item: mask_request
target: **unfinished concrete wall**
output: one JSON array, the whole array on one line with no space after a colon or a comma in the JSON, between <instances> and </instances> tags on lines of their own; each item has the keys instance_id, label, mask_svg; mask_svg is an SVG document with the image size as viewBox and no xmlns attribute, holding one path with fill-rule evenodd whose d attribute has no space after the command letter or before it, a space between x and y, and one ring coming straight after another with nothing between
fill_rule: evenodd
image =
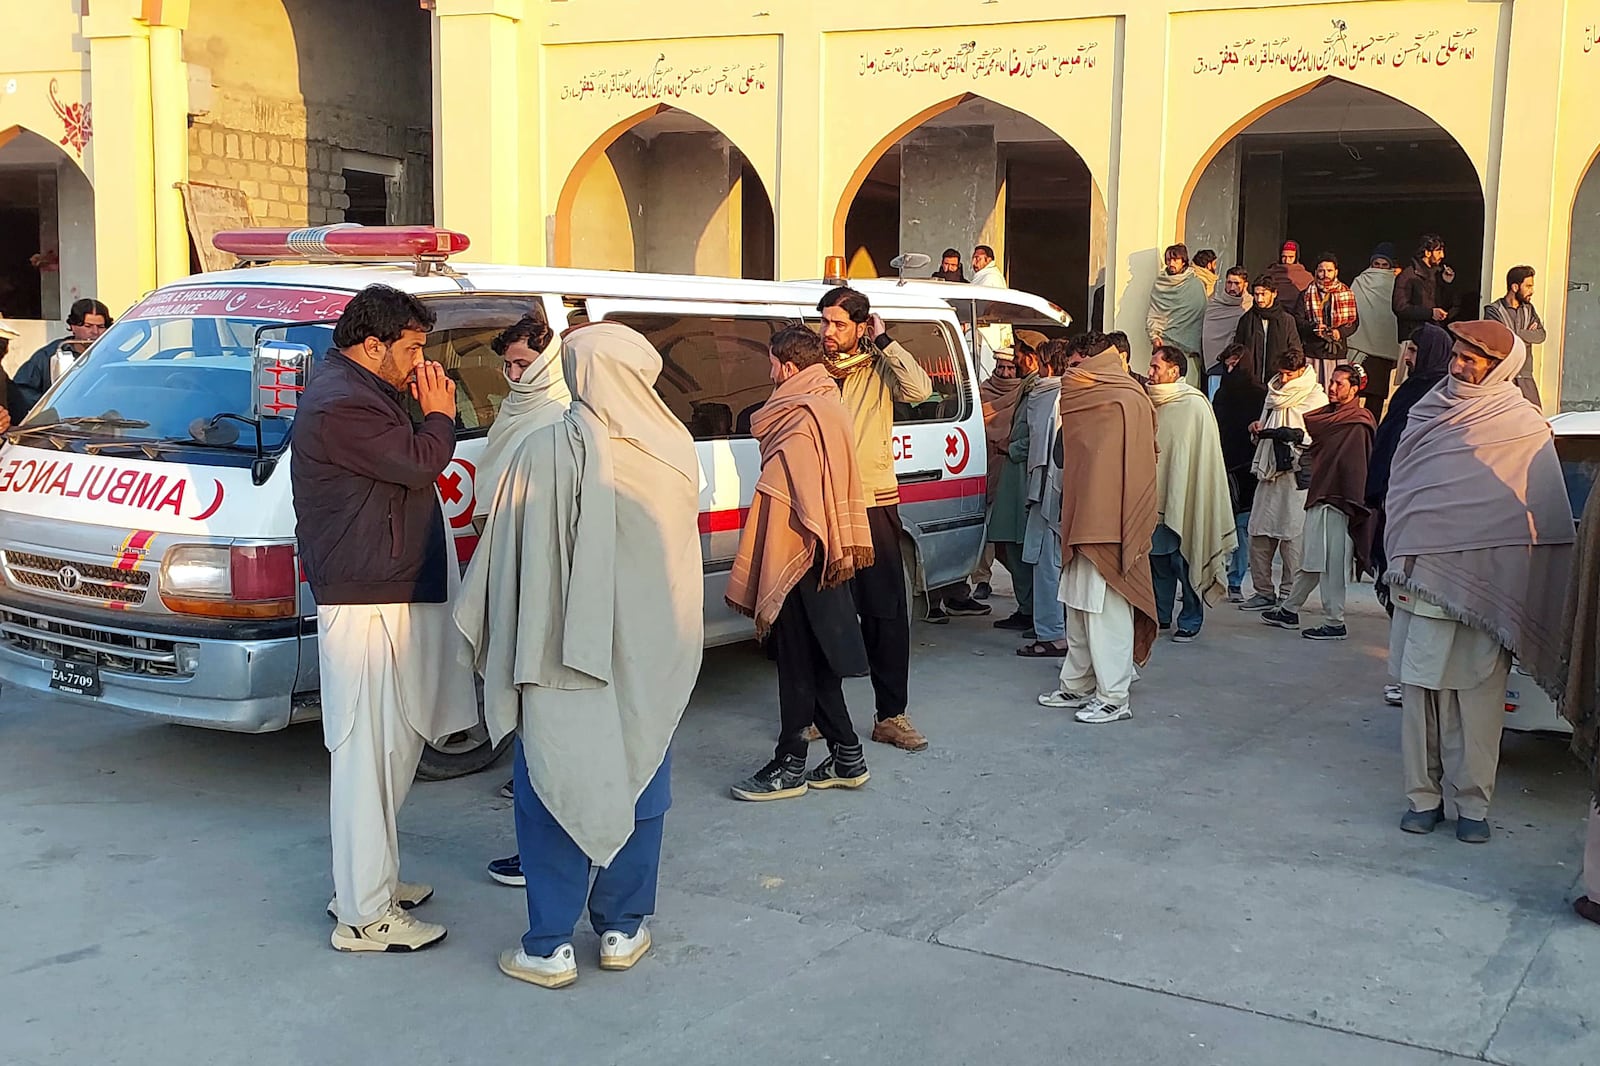
<instances>
[{"instance_id":1,"label":"unfinished concrete wall","mask_svg":"<svg viewBox=\"0 0 1600 1066\"><path fill-rule=\"evenodd\" d=\"M1240 198L1240 148L1238 140L1229 142L1206 167L1197 183L1190 200L1183 239L1192 253L1208 247L1219 256L1218 273L1222 274L1232 265L1242 262L1238 245Z\"/></svg>"},{"instance_id":2,"label":"unfinished concrete wall","mask_svg":"<svg viewBox=\"0 0 1600 1066\"><path fill-rule=\"evenodd\" d=\"M1595 340L1600 337L1600 163L1590 166L1578 192L1573 214L1560 399L1561 410L1600 410L1600 345ZM1535 306L1543 306L1536 297Z\"/></svg>"},{"instance_id":3,"label":"unfinished concrete wall","mask_svg":"<svg viewBox=\"0 0 1600 1066\"><path fill-rule=\"evenodd\" d=\"M925 253L934 260L934 270L945 247L959 248L970 274L970 252L977 243L991 244L1001 265L1005 263L1002 238L1005 213L1002 199L1003 179L993 125L919 129L901 141L900 174L900 251ZM886 262L878 267L887 272Z\"/></svg>"}]
</instances>

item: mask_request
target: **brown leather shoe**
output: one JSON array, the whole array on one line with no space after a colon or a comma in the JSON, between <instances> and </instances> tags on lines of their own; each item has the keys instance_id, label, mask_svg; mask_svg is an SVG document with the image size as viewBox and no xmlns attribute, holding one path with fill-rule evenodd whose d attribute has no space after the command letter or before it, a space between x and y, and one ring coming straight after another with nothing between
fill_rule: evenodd
<instances>
[{"instance_id":1,"label":"brown leather shoe","mask_svg":"<svg viewBox=\"0 0 1600 1066\"><path fill-rule=\"evenodd\" d=\"M875 742L892 745L907 751L915 752L925 750L929 745L927 740L912 724L905 713L887 719L876 721L870 738Z\"/></svg>"},{"instance_id":2,"label":"brown leather shoe","mask_svg":"<svg viewBox=\"0 0 1600 1066\"><path fill-rule=\"evenodd\" d=\"M1600 904L1586 896L1581 896L1573 901L1573 909L1577 914L1591 922L1600 924Z\"/></svg>"},{"instance_id":3,"label":"brown leather shoe","mask_svg":"<svg viewBox=\"0 0 1600 1066\"><path fill-rule=\"evenodd\" d=\"M815 725L810 725L803 730L801 736L804 741L808 743L813 743L822 740L820 732Z\"/></svg>"}]
</instances>

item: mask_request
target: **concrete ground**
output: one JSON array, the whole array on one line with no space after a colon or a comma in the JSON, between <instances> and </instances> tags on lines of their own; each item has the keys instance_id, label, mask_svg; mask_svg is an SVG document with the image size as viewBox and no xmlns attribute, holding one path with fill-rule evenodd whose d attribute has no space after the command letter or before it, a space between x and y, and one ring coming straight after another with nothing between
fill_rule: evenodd
<instances>
[{"instance_id":1,"label":"concrete ground","mask_svg":"<svg viewBox=\"0 0 1600 1066\"><path fill-rule=\"evenodd\" d=\"M316 726L255 738L156 725L8 691L0 702L0 1062L133 1064L488 1063L1025 1063L1257 1066L1490 1062L1537 1066L1600 1063L1600 931L1572 915L1587 785L1561 740L1507 735L1489 846L1400 834L1399 713L1381 704L1386 626L1367 590L1356 590L1349 643L1312 644L1223 605L1190 647L1163 642L1135 692L1135 720L1096 728L1036 705L1054 666L1015 658L1014 641L982 619L914 630L913 717L933 741L921 755L869 745L870 786L757 806L730 801L725 787L768 757L775 727L773 673L749 646L712 652L680 733L654 952L628 975L598 972L594 935L579 933L580 982L553 993L502 978L493 960L524 931L523 896L484 877L483 861L513 849L508 804L494 795L507 771L415 788L402 820L407 875L437 886L425 916L450 925L450 939L421 956L343 956L327 947L326 759ZM857 722L870 721L870 692L851 683Z\"/></svg>"}]
</instances>

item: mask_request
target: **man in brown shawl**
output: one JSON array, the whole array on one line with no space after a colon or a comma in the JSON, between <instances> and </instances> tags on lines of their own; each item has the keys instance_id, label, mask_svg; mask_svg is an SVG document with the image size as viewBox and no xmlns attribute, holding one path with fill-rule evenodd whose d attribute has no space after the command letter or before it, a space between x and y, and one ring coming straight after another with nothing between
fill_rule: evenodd
<instances>
[{"instance_id":1,"label":"man in brown shawl","mask_svg":"<svg viewBox=\"0 0 1600 1066\"><path fill-rule=\"evenodd\" d=\"M754 774L731 787L735 799L758 801L798 797L811 788L858 788L869 779L862 746L850 720L841 678L866 675L869 666L849 582L859 568L872 565L874 552L849 418L828 368L822 339L805 327L789 327L774 335L769 354L775 391L750 422L760 447L762 467L729 580L725 601L736 610L755 619L758 638L767 641L778 666L780 734L773 759ZM830 755L807 775L805 729L814 723L829 746Z\"/></svg>"},{"instance_id":2,"label":"man in brown shawl","mask_svg":"<svg viewBox=\"0 0 1600 1066\"><path fill-rule=\"evenodd\" d=\"M1341 364L1331 373L1328 388L1329 405L1305 415L1305 428L1313 440L1303 459L1310 467L1305 523L1300 542L1300 567L1293 589L1281 605L1262 614L1263 622L1285 629L1299 628L1299 610L1314 589L1319 589L1325 624L1301 631L1304 638L1315 640L1343 640L1348 635L1344 620L1346 584L1353 557L1362 575L1370 569L1372 512L1363 499L1376 426L1372 413L1359 402L1367 377L1359 365Z\"/></svg>"},{"instance_id":3,"label":"man in brown shawl","mask_svg":"<svg viewBox=\"0 0 1600 1066\"><path fill-rule=\"evenodd\" d=\"M1583 894L1573 901L1574 910L1585 919L1600 924L1600 811L1593 799L1600 796L1600 493L1590 491L1578 532L1578 548L1572 571L1573 579L1566 603L1564 630L1570 637L1564 693L1560 710L1573 726L1572 750L1584 764L1589 776L1591 799L1583 861Z\"/></svg>"},{"instance_id":4,"label":"man in brown shawl","mask_svg":"<svg viewBox=\"0 0 1600 1066\"><path fill-rule=\"evenodd\" d=\"M1063 566L1059 595L1066 608L1068 651L1056 690L1039 697L1040 705L1074 710L1079 722L1101 724L1130 719L1129 694L1136 664L1145 665L1157 633L1155 597L1148 557L1156 524L1156 424L1154 410L1142 387L1127 372L1119 352L1100 334L1085 336L1085 349L1099 352L1063 374L1060 395L1063 499L1060 531Z\"/></svg>"},{"instance_id":5,"label":"man in brown shawl","mask_svg":"<svg viewBox=\"0 0 1600 1066\"><path fill-rule=\"evenodd\" d=\"M1521 341L1499 322L1464 322L1448 326L1455 339L1448 377L1415 404L1395 453L1386 505L1386 580L1396 609L1391 624L1390 669L1402 686L1404 779L1409 805L1400 828L1427 834L1445 817L1443 778L1449 778L1458 815L1457 839L1478 844L1491 838L1487 817L1498 765L1506 680L1512 653L1540 687L1558 695L1563 680L1561 614L1571 568L1574 534L1570 505L1548 423L1514 383L1527 353Z\"/></svg>"}]
</instances>

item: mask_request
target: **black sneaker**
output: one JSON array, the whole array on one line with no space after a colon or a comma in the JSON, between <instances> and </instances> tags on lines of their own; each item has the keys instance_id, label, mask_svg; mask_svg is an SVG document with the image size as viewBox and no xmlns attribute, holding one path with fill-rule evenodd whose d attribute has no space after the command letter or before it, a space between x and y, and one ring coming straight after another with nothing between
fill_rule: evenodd
<instances>
[{"instance_id":1,"label":"black sneaker","mask_svg":"<svg viewBox=\"0 0 1600 1066\"><path fill-rule=\"evenodd\" d=\"M941 625L948 624L950 617L943 608L942 606L934 605L929 608L923 620L927 624Z\"/></svg>"},{"instance_id":2,"label":"black sneaker","mask_svg":"<svg viewBox=\"0 0 1600 1066\"><path fill-rule=\"evenodd\" d=\"M488 864L487 870L492 879L501 884L512 887L525 887L526 883L520 862L520 855L515 854L508 857L494 860Z\"/></svg>"},{"instance_id":3,"label":"black sneaker","mask_svg":"<svg viewBox=\"0 0 1600 1066\"><path fill-rule=\"evenodd\" d=\"M1263 612L1260 618L1263 622L1279 628L1290 629L1299 629L1299 618L1297 613L1280 607Z\"/></svg>"},{"instance_id":4,"label":"black sneaker","mask_svg":"<svg viewBox=\"0 0 1600 1066\"><path fill-rule=\"evenodd\" d=\"M1185 644L1194 642L1199 635L1199 631L1180 628L1173 633L1172 640L1175 643Z\"/></svg>"},{"instance_id":5,"label":"black sneaker","mask_svg":"<svg viewBox=\"0 0 1600 1066\"><path fill-rule=\"evenodd\" d=\"M1301 635L1306 639L1315 640L1345 640L1347 636L1347 628L1343 625L1326 624L1321 626L1304 630Z\"/></svg>"},{"instance_id":6,"label":"black sneaker","mask_svg":"<svg viewBox=\"0 0 1600 1066\"><path fill-rule=\"evenodd\" d=\"M1158 621L1158 630L1163 632L1171 630L1173 624L1169 621L1163 622Z\"/></svg>"},{"instance_id":7,"label":"black sneaker","mask_svg":"<svg viewBox=\"0 0 1600 1066\"><path fill-rule=\"evenodd\" d=\"M841 747L836 749L817 766L806 775L806 782L810 788L824 789L837 788L857 789L866 783L870 778L861 745L857 744L849 748Z\"/></svg>"},{"instance_id":8,"label":"black sneaker","mask_svg":"<svg viewBox=\"0 0 1600 1066\"><path fill-rule=\"evenodd\" d=\"M1024 631L1031 630L1033 626L1033 621L1031 613L1025 613L1018 611L1007 617L993 623L994 627L998 629L1016 631Z\"/></svg>"},{"instance_id":9,"label":"black sneaker","mask_svg":"<svg viewBox=\"0 0 1600 1066\"><path fill-rule=\"evenodd\" d=\"M976 586L973 593L972 598L978 601L986 601L990 599L992 594L992 588L989 582L979 582Z\"/></svg>"},{"instance_id":10,"label":"black sneaker","mask_svg":"<svg viewBox=\"0 0 1600 1066\"><path fill-rule=\"evenodd\" d=\"M974 599L968 598L966 599L946 601L943 606L944 612L950 616L965 617L985 616L993 613L990 605L978 602Z\"/></svg>"},{"instance_id":11,"label":"black sneaker","mask_svg":"<svg viewBox=\"0 0 1600 1066\"><path fill-rule=\"evenodd\" d=\"M747 801L765 801L799 797L808 790L805 762L801 757L785 756L774 759L754 775L732 786L730 791L734 798Z\"/></svg>"}]
</instances>

